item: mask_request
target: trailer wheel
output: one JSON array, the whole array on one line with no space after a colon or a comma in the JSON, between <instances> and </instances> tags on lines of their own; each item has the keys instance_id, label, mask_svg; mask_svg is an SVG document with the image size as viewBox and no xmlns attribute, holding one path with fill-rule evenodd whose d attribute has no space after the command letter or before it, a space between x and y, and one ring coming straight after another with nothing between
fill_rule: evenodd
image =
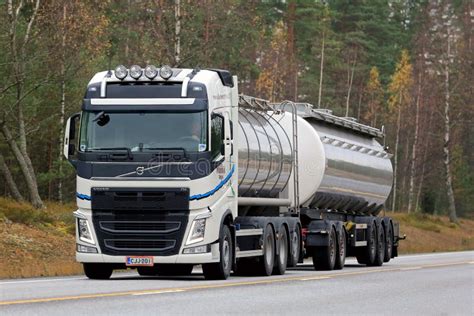
<instances>
[{"instance_id":1,"label":"trailer wheel","mask_svg":"<svg viewBox=\"0 0 474 316\"><path fill-rule=\"evenodd\" d=\"M380 222L377 226L377 239L376 243L377 247L375 259L371 265L376 266L382 266L383 262L384 262L385 252L385 242L386 242L384 229L381 223Z\"/></svg>"},{"instance_id":2,"label":"trailer wheel","mask_svg":"<svg viewBox=\"0 0 474 316\"><path fill-rule=\"evenodd\" d=\"M232 266L233 260L232 256L233 252L232 250L233 248L232 236L229 228L227 225L223 225L220 232L219 248L220 250L220 261L216 263L210 263L202 265L203 273L206 279L213 280L224 280L228 278L230 274Z\"/></svg>"},{"instance_id":3,"label":"trailer wheel","mask_svg":"<svg viewBox=\"0 0 474 316\"><path fill-rule=\"evenodd\" d=\"M287 235L286 228L282 226L279 233L280 234L279 239L278 246L279 244L279 253L276 257L276 260L273 271L273 274L279 275L283 275L285 272L287 267L288 257L288 248L289 248Z\"/></svg>"},{"instance_id":4,"label":"trailer wheel","mask_svg":"<svg viewBox=\"0 0 474 316\"><path fill-rule=\"evenodd\" d=\"M313 250L313 265L316 270L333 270L335 266L337 246L336 233L334 228L330 228L330 232L328 234L328 246L322 247L315 247Z\"/></svg>"},{"instance_id":5,"label":"trailer wheel","mask_svg":"<svg viewBox=\"0 0 474 316\"><path fill-rule=\"evenodd\" d=\"M386 239L385 251L384 262L388 262L391 260L393 251L393 230L391 222L390 224L389 222L385 237Z\"/></svg>"},{"instance_id":6,"label":"trailer wheel","mask_svg":"<svg viewBox=\"0 0 474 316\"><path fill-rule=\"evenodd\" d=\"M258 259L258 269L259 275L266 276L270 276L272 273L275 261L275 237L274 232L271 225L268 223L264 231L263 238L263 256Z\"/></svg>"},{"instance_id":7,"label":"trailer wheel","mask_svg":"<svg viewBox=\"0 0 474 316\"><path fill-rule=\"evenodd\" d=\"M288 260L288 267L296 267L299 260L301 249L301 230L299 226L296 226L295 230L294 231L290 233L291 239L290 238L291 247L290 252L291 250Z\"/></svg>"},{"instance_id":8,"label":"trailer wheel","mask_svg":"<svg viewBox=\"0 0 474 316\"><path fill-rule=\"evenodd\" d=\"M346 233L344 227L340 227L340 229L337 235L337 252L335 264L335 268L336 270L340 270L344 268L346 258L347 250Z\"/></svg>"},{"instance_id":9,"label":"trailer wheel","mask_svg":"<svg viewBox=\"0 0 474 316\"><path fill-rule=\"evenodd\" d=\"M90 279L104 280L109 279L112 274L113 270L112 266L102 263L83 263L83 269L86 276Z\"/></svg>"},{"instance_id":10,"label":"trailer wheel","mask_svg":"<svg viewBox=\"0 0 474 316\"><path fill-rule=\"evenodd\" d=\"M359 264L372 265L375 260L377 244L377 240L376 225L375 223L371 223L367 225L367 246L361 247L357 250L356 257Z\"/></svg>"}]
</instances>

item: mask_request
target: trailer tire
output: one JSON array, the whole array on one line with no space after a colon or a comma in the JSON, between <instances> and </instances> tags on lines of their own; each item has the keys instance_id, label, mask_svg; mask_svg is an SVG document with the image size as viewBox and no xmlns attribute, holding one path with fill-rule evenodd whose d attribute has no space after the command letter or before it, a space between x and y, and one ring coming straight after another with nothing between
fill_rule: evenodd
<instances>
[{"instance_id":1,"label":"trailer tire","mask_svg":"<svg viewBox=\"0 0 474 316\"><path fill-rule=\"evenodd\" d=\"M393 238L394 240L393 234L393 230L392 225L390 222L387 229L385 239L386 237L385 253L384 258L384 262L388 262L391 260L393 252Z\"/></svg>"},{"instance_id":2,"label":"trailer tire","mask_svg":"<svg viewBox=\"0 0 474 316\"><path fill-rule=\"evenodd\" d=\"M288 267L296 267L298 263L301 251L301 230L299 226L300 225L297 225L294 231L290 233L290 241L291 249L290 253L288 257Z\"/></svg>"},{"instance_id":3,"label":"trailer tire","mask_svg":"<svg viewBox=\"0 0 474 316\"><path fill-rule=\"evenodd\" d=\"M335 230L332 226L328 235L328 246L318 247L314 247L313 252L313 265L316 270L333 270L335 266L336 259L337 245L337 238Z\"/></svg>"},{"instance_id":4,"label":"trailer tire","mask_svg":"<svg viewBox=\"0 0 474 316\"><path fill-rule=\"evenodd\" d=\"M346 234L345 230L343 226L341 226L337 234L337 252L335 264L335 268L336 270L340 270L344 268L347 252L347 243Z\"/></svg>"},{"instance_id":5,"label":"trailer tire","mask_svg":"<svg viewBox=\"0 0 474 316\"><path fill-rule=\"evenodd\" d=\"M357 248L356 257L359 264L371 265L374 263L376 254L377 240L376 224L374 222L367 225L367 246L361 247L358 250Z\"/></svg>"},{"instance_id":6,"label":"trailer tire","mask_svg":"<svg viewBox=\"0 0 474 316\"><path fill-rule=\"evenodd\" d=\"M274 267L273 272L273 274L278 275L283 275L285 272L287 267L289 247L287 234L286 229L283 225L280 229L278 247L279 245L279 251L278 255L276 255Z\"/></svg>"},{"instance_id":7,"label":"trailer tire","mask_svg":"<svg viewBox=\"0 0 474 316\"><path fill-rule=\"evenodd\" d=\"M233 241L231 231L227 225L223 225L221 228L219 242L220 258L219 262L215 263L202 264L202 266L204 277L209 280L224 280L228 278L230 274L232 268L233 260Z\"/></svg>"},{"instance_id":8,"label":"trailer tire","mask_svg":"<svg viewBox=\"0 0 474 316\"><path fill-rule=\"evenodd\" d=\"M113 268L111 265L102 263L83 263L83 269L85 274L89 279L104 280L109 279L111 276L113 272Z\"/></svg>"},{"instance_id":9,"label":"trailer tire","mask_svg":"<svg viewBox=\"0 0 474 316\"><path fill-rule=\"evenodd\" d=\"M259 257L257 265L258 265L258 274L264 276L270 276L273 270L275 262L275 237L273 229L271 225L267 224L263 234L263 256Z\"/></svg>"},{"instance_id":10,"label":"trailer tire","mask_svg":"<svg viewBox=\"0 0 474 316\"><path fill-rule=\"evenodd\" d=\"M378 223L377 228L377 239L376 243L377 247L375 258L372 264L370 265L377 266L382 266L384 261L385 253L385 243L386 243L384 227L381 223Z\"/></svg>"}]
</instances>

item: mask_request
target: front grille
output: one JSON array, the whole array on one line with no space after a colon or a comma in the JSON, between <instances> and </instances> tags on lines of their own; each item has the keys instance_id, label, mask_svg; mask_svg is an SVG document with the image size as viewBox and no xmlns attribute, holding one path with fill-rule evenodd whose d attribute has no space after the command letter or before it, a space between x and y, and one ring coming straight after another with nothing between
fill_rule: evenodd
<instances>
[{"instance_id":1,"label":"front grille","mask_svg":"<svg viewBox=\"0 0 474 316\"><path fill-rule=\"evenodd\" d=\"M154 240L156 239L151 240L141 239L132 240L128 239L124 240L118 239L105 239L104 242L106 247L117 250L135 251L139 250L144 251L164 251L169 250L175 247L176 241L172 240Z\"/></svg>"},{"instance_id":2,"label":"front grille","mask_svg":"<svg viewBox=\"0 0 474 316\"><path fill-rule=\"evenodd\" d=\"M180 229L182 223L178 222L174 222L166 221L161 222L155 221L100 221L99 224L102 230L114 233L156 233L161 234L174 232Z\"/></svg>"},{"instance_id":3,"label":"front grille","mask_svg":"<svg viewBox=\"0 0 474 316\"><path fill-rule=\"evenodd\" d=\"M189 189L156 189L122 188L118 189L110 188L106 190L92 190L92 218L99 245L103 253L109 255L144 255L167 256L178 254L183 239L189 216Z\"/></svg>"}]
</instances>

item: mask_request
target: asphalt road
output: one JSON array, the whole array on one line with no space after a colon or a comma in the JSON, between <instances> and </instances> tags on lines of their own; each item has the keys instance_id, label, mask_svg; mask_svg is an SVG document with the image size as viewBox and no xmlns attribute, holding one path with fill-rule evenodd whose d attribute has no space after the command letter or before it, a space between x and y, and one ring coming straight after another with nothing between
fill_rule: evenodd
<instances>
[{"instance_id":1,"label":"asphalt road","mask_svg":"<svg viewBox=\"0 0 474 316\"><path fill-rule=\"evenodd\" d=\"M474 251L464 252L402 256L380 267L362 267L350 258L342 271L314 271L309 263L290 270L284 276L260 277L233 277L225 281L205 281L196 267L191 277L173 278L140 277L134 272L116 273L108 281L91 281L82 276L15 280L0 280L0 315L86 315L104 315L207 314L343 314L347 314L474 315Z\"/></svg>"}]
</instances>

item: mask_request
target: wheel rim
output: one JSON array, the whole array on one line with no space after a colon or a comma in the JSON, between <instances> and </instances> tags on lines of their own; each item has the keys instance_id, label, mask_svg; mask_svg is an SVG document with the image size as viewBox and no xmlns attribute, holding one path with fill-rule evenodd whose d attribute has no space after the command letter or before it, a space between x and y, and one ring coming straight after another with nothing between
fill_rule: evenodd
<instances>
[{"instance_id":1,"label":"wheel rim","mask_svg":"<svg viewBox=\"0 0 474 316\"><path fill-rule=\"evenodd\" d=\"M227 270L230 264L230 249L229 242L227 238L226 237L223 241L223 261L224 269Z\"/></svg>"},{"instance_id":2,"label":"wheel rim","mask_svg":"<svg viewBox=\"0 0 474 316\"><path fill-rule=\"evenodd\" d=\"M370 248L372 255L374 255L375 257L376 249L376 235L375 230L376 229L372 228L371 235L371 243Z\"/></svg>"},{"instance_id":3,"label":"wheel rim","mask_svg":"<svg viewBox=\"0 0 474 316\"><path fill-rule=\"evenodd\" d=\"M269 266L272 264L273 253L272 239L271 233L270 232L266 237L265 240L265 261L268 267Z\"/></svg>"},{"instance_id":4,"label":"wheel rim","mask_svg":"<svg viewBox=\"0 0 474 316\"><path fill-rule=\"evenodd\" d=\"M336 253L335 238L331 238L330 239L329 244L330 250L329 248L330 254L330 258L331 262L335 261ZM331 233L334 234L334 231ZM334 237L334 235L332 236Z\"/></svg>"},{"instance_id":5,"label":"wheel rim","mask_svg":"<svg viewBox=\"0 0 474 316\"><path fill-rule=\"evenodd\" d=\"M295 259L297 259L298 254L299 242L298 234L297 232L293 232L292 245L292 257Z\"/></svg>"},{"instance_id":6,"label":"wheel rim","mask_svg":"<svg viewBox=\"0 0 474 316\"><path fill-rule=\"evenodd\" d=\"M389 255L389 257L391 257L392 249L392 240L393 242L392 236L392 232L390 228L388 233L387 240L387 252Z\"/></svg>"},{"instance_id":7,"label":"wheel rim","mask_svg":"<svg viewBox=\"0 0 474 316\"><path fill-rule=\"evenodd\" d=\"M286 237L287 236L283 235L281 237L279 253L280 253L280 262L282 265L285 264L285 263L287 259L287 246Z\"/></svg>"},{"instance_id":8,"label":"wheel rim","mask_svg":"<svg viewBox=\"0 0 474 316\"><path fill-rule=\"evenodd\" d=\"M341 232L341 236L339 242L339 248L340 250L339 255L341 259L344 258L345 252L345 239L344 232Z\"/></svg>"}]
</instances>

